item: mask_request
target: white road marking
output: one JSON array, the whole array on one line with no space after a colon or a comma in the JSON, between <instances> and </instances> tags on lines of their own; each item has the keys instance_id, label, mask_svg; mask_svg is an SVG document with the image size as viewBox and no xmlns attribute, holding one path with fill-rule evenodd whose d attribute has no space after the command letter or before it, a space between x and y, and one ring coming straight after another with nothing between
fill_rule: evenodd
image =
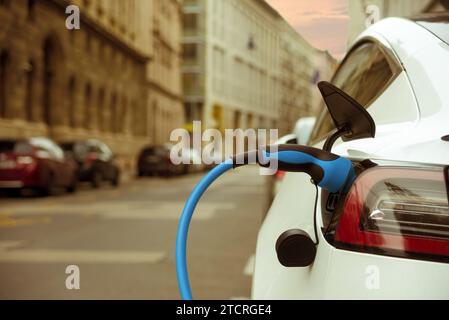
<instances>
[{"instance_id":1,"label":"white road marking","mask_svg":"<svg viewBox=\"0 0 449 320\"><path fill-rule=\"evenodd\" d=\"M109 209L101 205L101 215L106 218L113 219L148 219L150 220L155 219L159 220L172 219L176 220L179 219L185 204L182 202L163 202L165 203L147 204L138 203L130 206L125 203L122 207L112 204ZM236 205L231 203L200 203L197 208L193 219L198 220L204 220L209 219L216 214L217 210L235 210Z\"/></svg>"},{"instance_id":2,"label":"white road marking","mask_svg":"<svg viewBox=\"0 0 449 320\"><path fill-rule=\"evenodd\" d=\"M0 250L0 262L22 262L45 263L73 263L75 264L82 263L148 263L153 264L162 261L167 255L163 252L159 252L153 251L149 252L135 251L107 251L103 250L99 251L93 250L63 250L41 249L21 249L17 250Z\"/></svg>"},{"instance_id":3,"label":"white road marking","mask_svg":"<svg viewBox=\"0 0 449 320\"><path fill-rule=\"evenodd\" d=\"M24 243L24 241L16 240L18 241L0 241L0 253L2 250L6 250L22 246Z\"/></svg>"},{"instance_id":4,"label":"white road marking","mask_svg":"<svg viewBox=\"0 0 449 320\"><path fill-rule=\"evenodd\" d=\"M255 260L255 256L254 254L249 257L247 262L244 268L243 273L244 275L248 276L252 276L254 272Z\"/></svg>"},{"instance_id":5,"label":"white road marking","mask_svg":"<svg viewBox=\"0 0 449 320\"><path fill-rule=\"evenodd\" d=\"M69 215L99 215L106 219L166 220L177 220L180 216L185 203L181 202L145 201L127 202L120 202L96 202L95 205L89 204L82 204L71 206L61 204L49 207L34 206L36 207L25 206L9 210L10 216L17 216L35 214L56 215L60 214ZM231 202L204 202L199 204L196 209L196 213L192 219L205 220L212 218L219 210L236 210L236 204Z\"/></svg>"}]
</instances>

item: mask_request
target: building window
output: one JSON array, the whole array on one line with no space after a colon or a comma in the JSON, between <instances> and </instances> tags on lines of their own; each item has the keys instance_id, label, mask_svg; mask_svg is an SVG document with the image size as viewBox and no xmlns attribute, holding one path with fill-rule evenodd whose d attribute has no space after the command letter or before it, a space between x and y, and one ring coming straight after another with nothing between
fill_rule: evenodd
<instances>
[{"instance_id":1,"label":"building window","mask_svg":"<svg viewBox=\"0 0 449 320\"><path fill-rule=\"evenodd\" d=\"M0 53L0 117L5 117L6 115L7 101L7 93L8 69L9 56L7 52L5 51L4 51Z\"/></svg>"},{"instance_id":2,"label":"building window","mask_svg":"<svg viewBox=\"0 0 449 320\"><path fill-rule=\"evenodd\" d=\"M127 131L129 127L129 123L128 119L129 117L128 110L127 106L128 104L126 96L123 96L121 105L122 109L121 110L122 117L119 124L119 128L120 132L125 132Z\"/></svg>"},{"instance_id":3,"label":"building window","mask_svg":"<svg viewBox=\"0 0 449 320\"><path fill-rule=\"evenodd\" d=\"M135 100L133 100L131 105L132 111L132 123L131 123L133 130L134 128L133 132L136 136L137 135L140 133L140 123L139 118L140 116L138 110L138 106Z\"/></svg>"},{"instance_id":4,"label":"building window","mask_svg":"<svg viewBox=\"0 0 449 320\"><path fill-rule=\"evenodd\" d=\"M34 10L36 2L36 0L28 0L27 3L27 10L28 18L33 18L34 16Z\"/></svg>"},{"instance_id":5,"label":"building window","mask_svg":"<svg viewBox=\"0 0 449 320\"><path fill-rule=\"evenodd\" d=\"M117 130L117 95L114 93L111 100L110 111L110 125L109 127L111 132L116 132Z\"/></svg>"},{"instance_id":6,"label":"building window","mask_svg":"<svg viewBox=\"0 0 449 320\"><path fill-rule=\"evenodd\" d=\"M198 5L198 0L184 0L183 4L186 5L191 6Z\"/></svg>"},{"instance_id":7,"label":"building window","mask_svg":"<svg viewBox=\"0 0 449 320\"><path fill-rule=\"evenodd\" d=\"M105 130L104 119L104 104L105 92L103 88L102 87L99 91L98 97L97 108L97 125L99 130L103 131Z\"/></svg>"},{"instance_id":8,"label":"building window","mask_svg":"<svg viewBox=\"0 0 449 320\"><path fill-rule=\"evenodd\" d=\"M85 120L83 126L88 129L92 127L91 124L92 124L91 107L91 98L92 92L90 83L87 83L85 87L85 91L84 108L83 107L84 114L84 118Z\"/></svg>"},{"instance_id":9,"label":"building window","mask_svg":"<svg viewBox=\"0 0 449 320\"><path fill-rule=\"evenodd\" d=\"M31 121L33 121L33 115L34 97L34 93L35 71L35 63L31 60L27 63L26 76L26 87L25 106L26 120Z\"/></svg>"},{"instance_id":10,"label":"building window","mask_svg":"<svg viewBox=\"0 0 449 320\"><path fill-rule=\"evenodd\" d=\"M152 104L152 117L153 115L152 122L152 140L153 144L155 144L159 142L157 129L158 127L158 118L159 110L158 103L155 99Z\"/></svg>"},{"instance_id":11,"label":"building window","mask_svg":"<svg viewBox=\"0 0 449 320\"><path fill-rule=\"evenodd\" d=\"M198 14L194 13L187 13L183 15L183 30L187 32L187 33L191 33L196 31L198 26Z\"/></svg>"},{"instance_id":12,"label":"building window","mask_svg":"<svg viewBox=\"0 0 449 320\"><path fill-rule=\"evenodd\" d=\"M241 111L235 111L234 118L234 129L236 129L241 128L241 118L242 116Z\"/></svg>"},{"instance_id":13,"label":"building window","mask_svg":"<svg viewBox=\"0 0 449 320\"><path fill-rule=\"evenodd\" d=\"M200 95L201 93L199 81L199 74L195 73L184 73L182 77L183 77L183 86L184 94L187 95Z\"/></svg>"},{"instance_id":14,"label":"building window","mask_svg":"<svg viewBox=\"0 0 449 320\"><path fill-rule=\"evenodd\" d=\"M198 55L197 44L191 43L187 44L183 44L183 59L193 61L191 60L196 60Z\"/></svg>"},{"instance_id":15,"label":"building window","mask_svg":"<svg viewBox=\"0 0 449 320\"><path fill-rule=\"evenodd\" d=\"M60 89L63 88L57 84L60 83L63 72L64 62L62 56L62 52L60 44L58 40L55 36L50 36L45 39L43 47L43 93L42 97L43 113L42 111L44 123L51 127L53 125L60 120L55 117L55 110L59 106L61 99L61 94Z\"/></svg>"},{"instance_id":16,"label":"building window","mask_svg":"<svg viewBox=\"0 0 449 320\"><path fill-rule=\"evenodd\" d=\"M187 123L191 123L193 121L199 121L201 120L200 109L200 105L197 103L186 102L184 106L185 116Z\"/></svg>"},{"instance_id":17,"label":"building window","mask_svg":"<svg viewBox=\"0 0 449 320\"><path fill-rule=\"evenodd\" d=\"M86 45L86 51L89 52L91 51L92 47L92 40L90 34L86 33L85 37Z\"/></svg>"},{"instance_id":18,"label":"building window","mask_svg":"<svg viewBox=\"0 0 449 320\"><path fill-rule=\"evenodd\" d=\"M97 9L96 7L97 13L101 18L103 16L104 12L103 3L100 1L98 1L97 4Z\"/></svg>"},{"instance_id":19,"label":"building window","mask_svg":"<svg viewBox=\"0 0 449 320\"><path fill-rule=\"evenodd\" d=\"M68 113L68 124L71 128L75 126L75 108L76 104L75 101L76 93L75 95L76 86L76 82L74 77L72 76L69 81L68 84L67 88L68 106L67 115Z\"/></svg>"}]
</instances>

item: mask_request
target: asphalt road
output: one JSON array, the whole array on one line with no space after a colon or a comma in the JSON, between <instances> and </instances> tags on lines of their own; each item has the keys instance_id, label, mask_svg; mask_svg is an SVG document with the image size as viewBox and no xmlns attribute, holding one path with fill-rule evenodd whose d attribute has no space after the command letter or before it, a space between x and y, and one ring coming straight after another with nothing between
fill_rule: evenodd
<instances>
[{"instance_id":1,"label":"asphalt road","mask_svg":"<svg viewBox=\"0 0 449 320\"><path fill-rule=\"evenodd\" d=\"M177 222L184 203L189 193L201 175L197 174L170 179L148 178L131 181L115 189L107 186L99 190L93 190L86 186L73 195L60 195L47 198L28 197L0 198L0 299L178 299L174 254ZM250 297L253 256L264 203L264 177L258 175L257 168L241 168L224 176L213 185L201 202L193 219L189 237L189 262L192 290L196 298L215 299L237 299ZM66 274L66 269L70 264L79 268L79 289L67 289L66 280L77 273Z\"/></svg>"}]
</instances>

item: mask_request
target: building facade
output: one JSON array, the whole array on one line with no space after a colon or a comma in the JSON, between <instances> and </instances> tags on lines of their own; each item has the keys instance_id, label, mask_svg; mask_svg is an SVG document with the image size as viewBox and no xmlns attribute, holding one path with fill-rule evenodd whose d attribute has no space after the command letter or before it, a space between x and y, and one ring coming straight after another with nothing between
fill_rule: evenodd
<instances>
[{"instance_id":1,"label":"building facade","mask_svg":"<svg viewBox=\"0 0 449 320\"><path fill-rule=\"evenodd\" d=\"M181 60L182 48L181 44L182 28L182 5L180 0L152 0L152 40L153 58L147 69L147 77L150 88L148 105L152 118L149 125L153 130L150 134L153 144L160 144L169 141L170 133L173 129L182 127L184 123L184 116L181 77Z\"/></svg>"},{"instance_id":2,"label":"building facade","mask_svg":"<svg viewBox=\"0 0 449 320\"><path fill-rule=\"evenodd\" d=\"M409 17L423 13L449 11L449 0L383 0L352 0L348 2L349 6L349 17L348 44L351 45L357 37L366 27L380 19L393 16L402 17Z\"/></svg>"},{"instance_id":3,"label":"building facade","mask_svg":"<svg viewBox=\"0 0 449 320\"><path fill-rule=\"evenodd\" d=\"M281 36L279 81L280 105L278 116L277 127L281 136L290 133L296 122L301 117L312 115L314 106L313 93L313 76L317 71L314 61L314 57L317 50L307 42L285 21L281 19Z\"/></svg>"},{"instance_id":4,"label":"building facade","mask_svg":"<svg viewBox=\"0 0 449 320\"><path fill-rule=\"evenodd\" d=\"M0 2L0 53L1 57L0 72L0 138L20 138L34 136L48 136L57 141L97 138L106 142L116 154L118 162L125 171L132 172L137 154L143 146L162 140L169 127L176 125L176 107L178 107L178 119L182 119L182 110L179 81L172 83L169 77L176 79L175 73L180 74L179 57L179 35L180 7L178 1L150 0L75 0L71 1L53 0L28 1L22 0L5 0ZM167 19L173 19L173 28L179 27L169 35L157 33L153 22L160 14L155 10L162 2L172 14L160 19L167 25ZM161 41L174 49L171 53L172 69L160 69L161 60L155 47ZM79 7L80 29L68 29L65 22L68 17L66 10L70 4ZM166 96L170 96L169 102L165 102Z\"/></svg>"},{"instance_id":5,"label":"building facade","mask_svg":"<svg viewBox=\"0 0 449 320\"><path fill-rule=\"evenodd\" d=\"M281 133L289 131L296 119L307 106L311 88L310 81L312 74L312 60L309 55L313 53L313 48L292 29L278 13L263 0L229 0L225 1L203 0L184 0L183 34L183 74L184 104L187 124L194 120L202 120L205 127L212 127L221 129L230 128L281 128Z\"/></svg>"}]
</instances>

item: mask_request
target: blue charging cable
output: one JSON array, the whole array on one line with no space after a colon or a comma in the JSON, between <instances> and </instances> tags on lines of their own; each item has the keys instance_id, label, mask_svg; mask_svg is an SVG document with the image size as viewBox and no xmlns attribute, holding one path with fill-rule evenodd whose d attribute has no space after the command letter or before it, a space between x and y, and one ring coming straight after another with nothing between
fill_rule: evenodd
<instances>
[{"instance_id":1,"label":"blue charging cable","mask_svg":"<svg viewBox=\"0 0 449 320\"><path fill-rule=\"evenodd\" d=\"M196 186L190 195L183 210L181 217L179 221L176 243L176 265L179 288L182 300L192 300L192 295L187 270L186 244L190 222L197 204L202 195L211 184L219 177L228 170L233 169L233 161L230 159L224 162L223 162L211 170Z\"/></svg>"},{"instance_id":2,"label":"blue charging cable","mask_svg":"<svg viewBox=\"0 0 449 320\"><path fill-rule=\"evenodd\" d=\"M355 179L355 174L351 161L343 157L318 149L304 146L294 145L277 145L272 151L270 147L257 153L256 160L259 165L269 167L270 160L276 160L278 170L294 172L304 172L310 175L315 184L331 192L346 191ZM248 164L248 153L243 157L236 157L223 162L211 170L196 186L190 195L186 203L179 221L176 242L176 266L179 290L183 300L192 300L192 295L188 276L187 265L187 239L190 222L198 202L203 194L207 189L216 179L229 170L242 165ZM237 159L244 159L243 164L238 163Z\"/></svg>"}]
</instances>

